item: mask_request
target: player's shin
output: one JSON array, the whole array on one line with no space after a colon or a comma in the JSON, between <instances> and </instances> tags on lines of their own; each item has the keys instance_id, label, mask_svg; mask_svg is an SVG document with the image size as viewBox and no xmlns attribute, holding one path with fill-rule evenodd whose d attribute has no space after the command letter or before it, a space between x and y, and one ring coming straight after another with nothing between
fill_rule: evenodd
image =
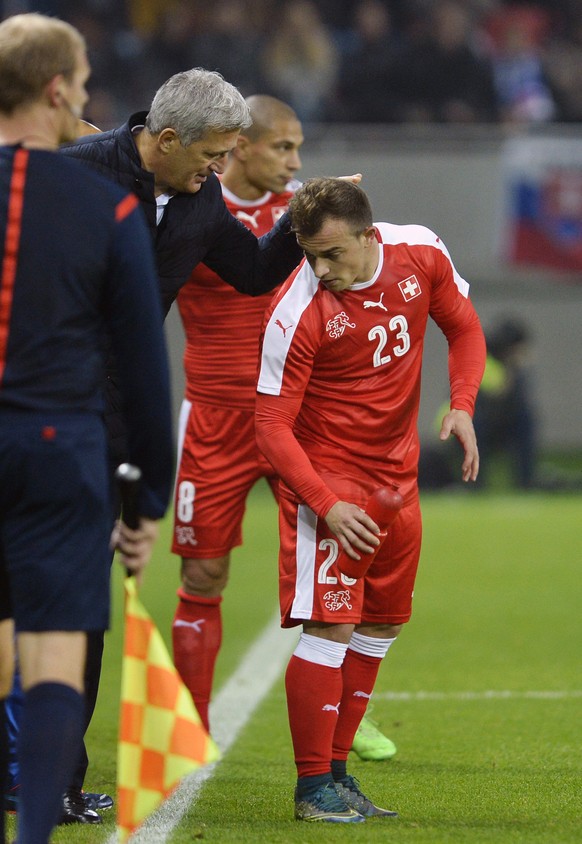
<instances>
[{"instance_id":1,"label":"player's shin","mask_svg":"<svg viewBox=\"0 0 582 844\"><path fill-rule=\"evenodd\" d=\"M354 631L342 667L343 690L340 709L340 713L333 740L333 759L345 761L351 748L356 731L363 717L372 694L382 660L395 639L384 639L368 637Z\"/></svg>"},{"instance_id":2,"label":"player's shin","mask_svg":"<svg viewBox=\"0 0 582 844\"><path fill-rule=\"evenodd\" d=\"M209 598L190 595L180 588L177 593L179 600L172 626L173 656L175 665L191 694L205 729L210 733L209 716L209 708L216 660L221 645L222 637L221 596Z\"/></svg>"}]
</instances>

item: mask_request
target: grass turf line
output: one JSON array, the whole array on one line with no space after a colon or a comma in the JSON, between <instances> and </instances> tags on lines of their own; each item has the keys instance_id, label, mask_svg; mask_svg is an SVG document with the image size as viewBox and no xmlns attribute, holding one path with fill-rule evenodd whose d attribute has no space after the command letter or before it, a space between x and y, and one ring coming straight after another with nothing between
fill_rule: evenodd
<instances>
[{"instance_id":1,"label":"grass turf line","mask_svg":"<svg viewBox=\"0 0 582 844\"><path fill-rule=\"evenodd\" d=\"M282 683L278 683L201 793L201 797L170 840L178 844L199 838L219 842L276 842L385 841L392 837L405 844L513 842L528 844L567 844L580 841L582 813L579 724L582 705L579 698L459 700L383 699L381 693L456 692L498 690L559 692L580 689L579 660L580 555L578 527L582 505L581 497L562 495L487 496L486 494L423 496L425 536L412 620L380 670L374 713L399 749L393 762L376 764L350 760L352 771L375 800L401 812L397 821L376 819L349 829L304 825L292 820L293 767ZM232 579L225 595L225 638L218 669L218 683L223 682L271 615L276 599L276 517L268 491L256 488L245 521L246 544L234 554ZM113 790L121 628L119 612L120 582L116 572L113 588L117 606L113 632L108 636L103 686L89 740L91 763L87 787L98 790ZM178 563L167 551L167 529L142 591L142 598L168 641L178 578ZM102 842L112 834L115 816L109 812L102 828L63 828L54 835L54 842Z\"/></svg>"}]
</instances>

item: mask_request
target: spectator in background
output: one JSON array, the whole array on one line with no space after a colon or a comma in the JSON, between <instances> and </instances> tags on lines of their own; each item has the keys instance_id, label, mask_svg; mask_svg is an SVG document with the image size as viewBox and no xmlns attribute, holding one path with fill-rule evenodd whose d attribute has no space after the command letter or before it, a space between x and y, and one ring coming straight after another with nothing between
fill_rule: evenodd
<instances>
[{"instance_id":1,"label":"spectator in background","mask_svg":"<svg viewBox=\"0 0 582 844\"><path fill-rule=\"evenodd\" d=\"M492 457L502 454L508 458L510 483L517 489L527 489L538 485L537 460L537 420L530 373L532 336L527 326L522 320L511 317L500 321L486 332L487 354L485 369L475 406L473 421L479 445L481 462L477 487L482 488L490 484ZM422 446L419 467L419 484L422 489L435 489L451 488L458 484L456 468L456 447L451 443L426 443ZM440 427L440 422L449 405L445 404L437 412L435 420L435 433Z\"/></svg>"},{"instance_id":2,"label":"spectator in background","mask_svg":"<svg viewBox=\"0 0 582 844\"><path fill-rule=\"evenodd\" d=\"M79 2L75 0L61 0L56 5L61 8L54 13L67 20L83 34L87 43L88 57L93 71L88 86L90 101L91 120L102 129L108 129L122 120L133 98L132 78L135 65L141 49L139 39L131 30L125 3L114 0L100 0L96 2Z\"/></svg>"},{"instance_id":3,"label":"spectator in background","mask_svg":"<svg viewBox=\"0 0 582 844\"><path fill-rule=\"evenodd\" d=\"M180 0L126 0L121 4L127 8L127 12L132 28L138 33L140 37L149 37L154 33L159 25L162 18L167 12L179 7L181 4ZM192 8L197 4L197 0L189 0L189 4Z\"/></svg>"},{"instance_id":4,"label":"spectator in background","mask_svg":"<svg viewBox=\"0 0 582 844\"><path fill-rule=\"evenodd\" d=\"M519 4L500 9L489 20L487 28L492 38L492 62L494 83L501 121L508 123L547 122L556 116L556 106L542 64L541 44L549 29L549 16L542 9Z\"/></svg>"},{"instance_id":5,"label":"spectator in background","mask_svg":"<svg viewBox=\"0 0 582 844\"><path fill-rule=\"evenodd\" d=\"M241 0L219 0L214 5L206 27L203 31L194 33L190 41L188 66L199 66L218 71L240 90L242 94L248 96L254 91L262 89L258 60L262 47L263 40L261 31L255 27L249 8L253 3L246 3Z\"/></svg>"},{"instance_id":6,"label":"spectator in background","mask_svg":"<svg viewBox=\"0 0 582 844\"><path fill-rule=\"evenodd\" d=\"M271 94L289 103L302 122L322 121L326 119L329 101L335 86L339 64L339 52L328 30L323 23L316 4L310 0L288 0L275 22L272 34L268 37L261 56L261 69Z\"/></svg>"},{"instance_id":7,"label":"spectator in background","mask_svg":"<svg viewBox=\"0 0 582 844\"><path fill-rule=\"evenodd\" d=\"M501 451L506 453L509 459L511 476L514 486L520 489L528 489L535 485L537 457L537 423L529 367L531 360L531 334L526 324L519 319L507 318L495 325L493 329L486 333L487 357L485 372L475 406L474 424L480 447L482 469L479 481L481 485L487 482L491 455Z\"/></svg>"},{"instance_id":8,"label":"spectator in background","mask_svg":"<svg viewBox=\"0 0 582 844\"><path fill-rule=\"evenodd\" d=\"M130 82L135 92L134 103L145 98L149 102L154 92L164 80L192 66L189 59L192 41L200 31L204 31L203 18L197 14L196 5L187 0L176 0L160 11L156 18L155 26L142 42L142 54L134 69Z\"/></svg>"},{"instance_id":9,"label":"spectator in background","mask_svg":"<svg viewBox=\"0 0 582 844\"><path fill-rule=\"evenodd\" d=\"M411 121L454 123L492 122L498 118L492 68L489 58L476 45L471 11L467 4L458 0L443 0L433 8L423 27L419 20L407 30L411 40L401 55L401 68L402 92L405 99L405 119Z\"/></svg>"},{"instance_id":10,"label":"spectator in background","mask_svg":"<svg viewBox=\"0 0 582 844\"><path fill-rule=\"evenodd\" d=\"M577 15L573 16L570 25L552 34L543 45L541 55L544 73L553 94L556 106L556 120L570 122L582 122L582 3Z\"/></svg>"},{"instance_id":11,"label":"spectator in background","mask_svg":"<svg viewBox=\"0 0 582 844\"><path fill-rule=\"evenodd\" d=\"M349 56L359 38L354 18L363 0L220 0L215 7L198 0L43 0L43 11L71 21L86 36L95 69L90 87L93 122L105 129L117 124L136 102L149 100L165 78L197 63L220 71L244 91L265 90L292 103L304 121L349 120L349 102L343 103L329 76L335 77L340 60L349 74ZM514 2L485 0L378 0L406 47L406 60L399 68L402 90L407 95L407 108L402 120L430 122L487 122L500 120L490 61L504 56L498 79L503 89L528 85L539 88L540 60L542 87L549 90L554 109L549 118L547 91L528 95L511 120L579 120L582 110L578 70L582 64L581 0L545 0ZM513 40L508 55L497 51L496 39L511 18L517 21L517 41L534 35L533 57ZM364 122L376 122L380 103L367 95L367 85L360 87L366 108L356 102ZM265 74L272 57L265 58L260 43L275 39L280 48L272 48L274 66L266 86ZM385 67L386 57L379 49L375 65L363 56L373 78ZM384 95L390 103L395 91L391 82ZM14 11L14 4L3 3L4 14ZM238 41L231 38L238 18ZM355 61L350 69L361 76ZM392 35L386 52L392 54ZM300 92L293 100L293 88ZM373 51L382 42L377 38ZM20 0L21 6L33 5Z\"/></svg>"},{"instance_id":12,"label":"spectator in background","mask_svg":"<svg viewBox=\"0 0 582 844\"><path fill-rule=\"evenodd\" d=\"M360 0L354 10L353 47L343 52L339 72L336 107L330 116L339 121L355 122L392 123L401 119L402 111L398 65L400 41L393 28L390 10L382 0Z\"/></svg>"}]
</instances>

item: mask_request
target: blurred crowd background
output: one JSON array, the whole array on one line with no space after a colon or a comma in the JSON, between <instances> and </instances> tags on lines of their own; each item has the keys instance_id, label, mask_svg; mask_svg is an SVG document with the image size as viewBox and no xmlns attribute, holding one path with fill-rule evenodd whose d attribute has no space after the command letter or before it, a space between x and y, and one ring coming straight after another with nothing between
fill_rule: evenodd
<instances>
[{"instance_id":1,"label":"blurred crowd background","mask_svg":"<svg viewBox=\"0 0 582 844\"><path fill-rule=\"evenodd\" d=\"M472 294L489 334L489 372L480 395L480 438L488 467L482 483L499 482L494 463L498 452L505 454L507 483L521 489L542 487L582 489L582 444L578 420L582 412L579 369L563 362L579 360L579 319L582 297L582 0L211 0L0 0L0 16L32 11L55 15L73 23L87 39L92 69L86 118L102 129L119 126L134 112L148 109L156 89L174 73L197 66L219 71L245 95L267 93L291 103L302 121L306 137L301 175L364 171L368 192L379 219L427 224L442 234L464 275L472 281ZM446 375L437 366L443 338L429 332L419 424L424 444L422 486L445 487L455 484L450 459L456 468L459 455L435 450L435 412L446 395ZM535 261L509 256L503 243L519 231L517 188L536 198L530 236L552 246ZM167 320L176 396L181 397L183 333L177 318ZM508 169L507 146L529 139L539 146L522 146L518 164ZM509 325L511 344L496 342Z\"/></svg>"},{"instance_id":2,"label":"blurred crowd background","mask_svg":"<svg viewBox=\"0 0 582 844\"><path fill-rule=\"evenodd\" d=\"M512 2L497 0L213 0L7 0L1 4L2 17L24 11L37 11L62 17L77 26L87 39L93 71L88 119L105 129L121 123L133 111L147 108L157 87L174 73L197 65L219 71L244 94L269 93L290 102L305 123L513 123L574 122L582 120L582 0L544 0Z\"/></svg>"}]
</instances>

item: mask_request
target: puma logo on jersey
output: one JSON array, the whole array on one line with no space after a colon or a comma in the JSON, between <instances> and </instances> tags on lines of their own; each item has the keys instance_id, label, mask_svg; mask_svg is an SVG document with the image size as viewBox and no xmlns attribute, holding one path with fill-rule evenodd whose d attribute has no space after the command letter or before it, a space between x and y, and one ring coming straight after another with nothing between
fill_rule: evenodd
<instances>
[{"instance_id":1,"label":"puma logo on jersey","mask_svg":"<svg viewBox=\"0 0 582 844\"><path fill-rule=\"evenodd\" d=\"M322 707L322 711L335 711L339 716L339 712L340 702L336 705L326 704Z\"/></svg>"},{"instance_id":2,"label":"puma logo on jersey","mask_svg":"<svg viewBox=\"0 0 582 844\"><path fill-rule=\"evenodd\" d=\"M276 320L275 321L275 325L279 327L283 332L283 336L285 339L287 330L292 327L292 324L286 327L283 325L279 319L278 319Z\"/></svg>"},{"instance_id":3,"label":"puma logo on jersey","mask_svg":"<svg viewBox=\"0 0 582 844\"><path fill-rule=\"evenodd\" d=\"M206 619L200 619L190 622L180 619L176 619L173 624L174 627L186 627L191 628L198 633L202 633L202 626Z\"/></svg>"},{"instance_id":4,"label":"puma logo on jersey","mask_svg":"<svg viewBox=\"0 0 582 844\"><path fill-rule=\"evenodd\" d=\"M378 307L387 312L388 310L384 304L383 305L383 300L384 292L382 292L379 301L375 302L371 300L364 301L363 305L364 309L366 309L374 307Z\"/></svg>"},{"instance_id":5,"label":"puma logo on jersey","mask_svg":"<svg viewBox=\"0 0 582 844\"><path fill-rule=\"evenodd\" d=\"M241 222L247 222L251 228L258 229L259 226L257 218L261 210L256 210L252 215L242 210L238 210L236 216Z\"/></svg>"}]
</instances>

